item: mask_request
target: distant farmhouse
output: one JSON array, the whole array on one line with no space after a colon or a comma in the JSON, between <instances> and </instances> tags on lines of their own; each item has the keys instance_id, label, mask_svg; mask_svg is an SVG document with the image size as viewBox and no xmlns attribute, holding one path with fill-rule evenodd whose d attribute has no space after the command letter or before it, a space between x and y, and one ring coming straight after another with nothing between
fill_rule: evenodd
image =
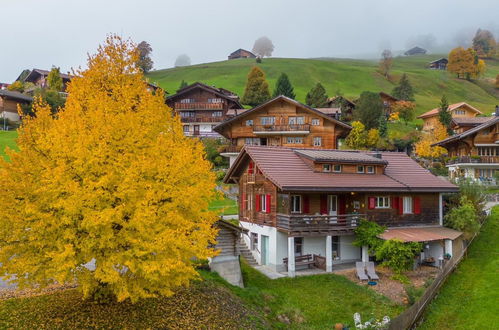
<instances>
[{"instance_id":1,"label":"distant farmhouse","mask_svg":"<svg viewBox=\"0 0 499 330\"><path fill-rule=\"evenodd\" d=\"M49 87L48 86L48 81L47 79L50 72L51 71L38 69L34 69L30 71L30 72L22 81L20 76L15 80L17 80L24 82L22 83L29 82L33 83L36 87L45 88ZM72 78L74 76L72 76L68 74L60 73L60 77L62 78L63 82L63 91L65 91L67 85Z\"/></svg>"},{"instance_id":2,"label":"distant farmhouse","mask_svg":"<svg viewBox=\"0 0 499 330\"><path fill-rule=\"evenodd\" d=\"M20 117L18 113L18 108L17 110L18 105L23 105L31 103L34 99L32 97L21 93L16 91L10 91L6 89L0 89L0 118L4 118L14 122L20 122Z\"/></svg>"},{"instance_id":3,"label":"distant farmhouse","mask_svg":"<svg viewBox=\"0 0 499 330\"><path fill-rule=\"evenodd\" d=\"M229 60L233 59L246 58L256 58L256 55L255 55L251 52L247 50L242 49L238 49L230 54L228 57Z\"/></svg>"},{"instance_id":4,"label":"distant farmhouse","mask_svg":"<svg viewBox=\"0 0 499 330\"><path fill-rule=\"evenodd\" d=\"M440 58L440 59L433 61L428 64L428 68L438 70L446 70L448 62L448 59L444 58Z\"/></svg>"},{"instance_id":5,"label":"distant farmhouse","mask_svg":"<svg viewBox=\"0 0 499 330\"><path fill-rule=\"evenodd\" d=\"M464 102L452 104L448 106L448 112L450 112L453 119L460 118L473 118L479 115L482 115L482 112L476 108ZM439 121L439 108L436 108L424 113L417 117L418 119L422 119L424 123L423 128L424 131L433 131Z\"/></svg>"},{"instance_id":6,"label":"distant farmhouse","mask_svg":"<svg viewBox=\"0 0 499 330\"><path fill-rule=\"evenodd\" d=\"M405 52L404 55L408 56L419 55L423 55L427 53L427 50L424 49L420 47L415 46L417 47L414 47Z\"/></svg>"}]
</instances>

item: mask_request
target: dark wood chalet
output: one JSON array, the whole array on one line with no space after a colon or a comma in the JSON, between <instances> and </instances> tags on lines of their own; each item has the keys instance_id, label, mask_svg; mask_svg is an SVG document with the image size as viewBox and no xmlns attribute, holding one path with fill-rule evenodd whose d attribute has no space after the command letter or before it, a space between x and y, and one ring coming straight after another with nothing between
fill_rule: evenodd
<instances>
[{"instance_id":1,"label":"dark wood chalet","mask_svg":"<svg viewBox=\"0 0 499 330\"><path fill-rule=\"evenodd\" d=\"M30 71L30 73L24 78L23 82L29 82L33 83L36 87L44 88L48 88L48 83L47 79L50 72L51 71L39 69L34 69ZM68 73L68 74L61 73L60 76L62 78L63 82L63 91L65 91L67 85L72 78L73 76Z\"/></svg>"},{"instance_id":2,"label":"dark wood chalet","mask_svg":"<svg viewBox=\"0 0 499 330\"><path fill-rule=\"evenodd\" d=\"M230 54L228 57L229 60L233 59L246 58L256 58L256 56L251 52L247 50L242 49L238 49Z\"/></svg>"},{"instance_id":3,"label":"dark wood chalet","mask_svg":"<svg viewBox=\"0 0 499 330\"><path fill-rule=\"evenodd\" d=\"M229 146L223 155L230 158L232 163L244 145L280 146L297 147L307 147L319 149L332 148L337 148L339 139L347 136L351 129L349 125L336 119L329 114L307 106L285 96L281 95L267 102L233 117L217 126L215 130L230 141Z\"/></svg>"},{"instance_id":4,"label":"dark wood chalet","mask_svg":"<svg viewBox=\"0 0 499 330\"><path fill-rule=\"evenodd\" d=\"M5 118L11 121L16 122L20 121L21 119L18 113L18 105L23 105L31 103L34 100L31 96L23 94L19 92L15 91L11 91L4 89L0 89L0 118Z\"/></svg>"},{"instance_id":5,"label":"dark wood chalet","mask_svg":"<svg viewBox=\"0 0 499 330\"><path fill-rule=\"evenodd\" d=\"M180 117L183 124L184 133L186 136L207 137L221 137L212 129L217 125L223 122L243 108L239 101L239 97L235 94L225 89L211 86L198 82L177 90L177 93L168 97L166 102Z\"/></svg>"},{"instance_id":6,"label":"dark wood chalet","mask_svg":"<svg viewBox=\"0 0 499 330\"><path fill-rule=\"evenodd\" d=\"M328 101L328 107L331 108L339 108L340 118L340 119L344 121L349 122L353 120L353 113L355 109L356 106L354 102L348 99L343 96L334 96L336 97L329 98Z\"/></svg>"},{"instance_id":7,"label":"dark wood chalet","mask_svg":"<svg viewBox=\"0 0 499 330\"><path fill-rule=\"evenodd\" d=\"M441 70L446 70L448 62L448 59L444 58L440 58L440 59L433 61L428 64L428 66L430 69Z\"/></svg>"},{"instance_id":8,"label":"dark wood chalet","mask_svg":"<svg viewBox=\"0 0 499 330\"><path fill-rule=\"evenodd\" d=\"M362 218L393 228L401 228L442 227L442 194L459 191L456 186L433 175L403 153L300 149L277 147L245 146L224 179L224 183L234 183L239 185L239 218L241 225L249 230L248 246L256 245L254 241L260 242L260 247L255 256L261 263L280 268L283 264L283 258L292 258L297 255L312 254L325 256L327 265L361 259L361 249L352 246L354 230Z\"/></svg>"},{"instance_id":9,"label":"dark wood chalet","mask_svg":"<svg viewBox=\"0 0 499 330\"><path fill-rule=\"evenodd\" d=\"M417 46L407 50L404 54L404 55L409 56L419 55L423 55L427 53L427 50Z\"/></svg>"}]
</instances>

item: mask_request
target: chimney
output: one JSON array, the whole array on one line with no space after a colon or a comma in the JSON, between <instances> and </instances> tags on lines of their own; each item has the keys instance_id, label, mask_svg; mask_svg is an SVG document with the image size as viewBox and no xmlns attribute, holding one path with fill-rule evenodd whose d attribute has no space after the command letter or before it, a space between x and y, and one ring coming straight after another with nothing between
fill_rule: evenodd
<instances>
[{"instance_id":1,"label":"chimney","mask_svg":"<svg viewBox=\"0 0 499 330\"><path fill-rule=\"evenodd\" d=\"M374 153L372 156L375 158L382 159L382 154L378 152L379 153Z\"/></svg>"},{"instance_id":2,"label":"chimney","mask_svg":"<svg viewBox=\"0 0 499 330\"><path fill-rule=\"evenodd\" d=\"M496 105L495 108L495 116L499 116L499 105Z\"/></svg>"}]
</instances>

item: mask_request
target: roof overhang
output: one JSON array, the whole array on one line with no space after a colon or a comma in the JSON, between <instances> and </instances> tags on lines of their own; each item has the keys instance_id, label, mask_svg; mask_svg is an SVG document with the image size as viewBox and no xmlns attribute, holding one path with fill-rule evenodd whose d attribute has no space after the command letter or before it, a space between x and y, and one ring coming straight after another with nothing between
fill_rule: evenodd
<instances>
[{"instance_id":1,"label":"roof overhang","mask_svg":"<svg viewBox=\"0 0 499 330\"><path fill-rule=\"evenodd\" d=\"M389 228L383 233L378 236L384 240L396 239L400 240L404 242L425 242L443 240L447 239L454 240L463 234L459 231L448 228L440 226L435 226L431 227L415 227L393 228Z\"/></svg>"},{"instance_id":2,"label":"roof overhang","mask_svg":"<svg viewBox=\"0 0 499 330\"><path fill-rule=\"evenodd\" d=\"M389 192L403 192L408 193L408 192L431 193L454 193L459 192L459 187L439 188L434 188L430 187L426 188L393 187L361 187L357 186L347 187L336 187L332 186L328 187L327 186L319 187L295 186L284 186L280 188L284 192L322 192L326 193L335 192L378 192L384 193Z\"/></svg>"}]
</instances>

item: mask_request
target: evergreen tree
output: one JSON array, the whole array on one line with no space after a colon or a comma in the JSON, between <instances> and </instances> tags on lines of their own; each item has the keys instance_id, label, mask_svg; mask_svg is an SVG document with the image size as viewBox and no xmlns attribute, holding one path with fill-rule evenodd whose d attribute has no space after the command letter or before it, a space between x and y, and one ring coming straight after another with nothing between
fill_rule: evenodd
<instances>
[{"instance_id":1,"label":"evergreen tree","mask_svg":"<svg viewBox=\"0 0 499 330\"><path fill-rule=\"evenodd\" d=\"M374 128L378 128L380 116L384 115L383 106L382 100L378 93L370 92L366 92L361 93L359 100L355 103L357 104L356 109L354 113L354 119L362 122L367 130Z\"/></svg>"},{"instance_id":2,"label":"evergreen tree","mask_svg":"<svg viewBox=\"0 0 499 330\"><path fill-rule=\"evenodd\" d=\"M60 68L56 67L53 67L49 73L47 79L48 85L48 89L58 92L62 91L64 86L63 81L60 75Z\"/></svg>"},{"instance_id":3,"label":"evergreen tree","mask_svg":"<svg viewBox=\"0 0 499 330\"><path fill-rule=\"evenodd\" d=\"M399 82L399 85L394 88L392 92L392 95L401 100L408 101L413 101L414 99L414 92L406 74L404 73L401 78Z\"/></svg>"},{"instance_id":4,"label":"evergreen tree","mask_svg":"<svg viewBox=\"0 0 499 330\"><path fill-rule=\"evenodd\" d=\"M324 88L321 83L318 83L307 93L306 98L306 104L314 108L319 108L326 107L327 103L328 97Z\"/></svg>"},{"instance_id":5,"label":"evergreen tree","mask_svg":"<svg viewBox=\"0 0 499 330\"><path fill-rule=\"evenodd\" d=\"M378 124L380 137L385 138L388 136L388 132L387 119L385 115L383 113L379 118L379 122Z\"/></svg>"},{"instance_id":6,"label":"evergreen tree","mask_svg":"<svg viewBox=\"0 0 499 330\"><path fill-rule=\"evenodd\" d=\"M184 88L188 86L188 83L186 81L182 80L178 89L179 90Z\"/></svg>"},{"instance_id":7,"label":"evergreen tree","mask_svg":"<svg viewBox=\"0 0 499 330\"><path fill-rule=\"evenodd\" d=\"M248 78L243 97L241 100L242 103L252 106L256 106L265 102L270 99L270 95L268 82L266 81L265 74L261 68L254 66L248 75Z\"/></svg>"},{"instance_id":8,"label":"evergreen tree","mask_svg":"<svg viewBox=\"0 0 499 330\"><path fill-rule=\"evenodd\" d=\"M439 106L439 112L438 117L440 122L446 129L448 134L451 135L453 134L452 130L450 126L452 119L451 113L448 111L448 107L449 107L447 99L445 95L443 95Z\"/></svg>"},{"instance_id":9,"label":"evergreen tree","mask_svg":"<svg viewBox=\"0 0 499 330\"><path fill-rule=\"evenodd\" d=\"M292 99L294 99L296 95L295 95L293 87L286 73L282 73L279 77L277 81L276 86L273 93L273 97L276 97L282 95L286 96Z\"/></svg>"}]
</instances>

